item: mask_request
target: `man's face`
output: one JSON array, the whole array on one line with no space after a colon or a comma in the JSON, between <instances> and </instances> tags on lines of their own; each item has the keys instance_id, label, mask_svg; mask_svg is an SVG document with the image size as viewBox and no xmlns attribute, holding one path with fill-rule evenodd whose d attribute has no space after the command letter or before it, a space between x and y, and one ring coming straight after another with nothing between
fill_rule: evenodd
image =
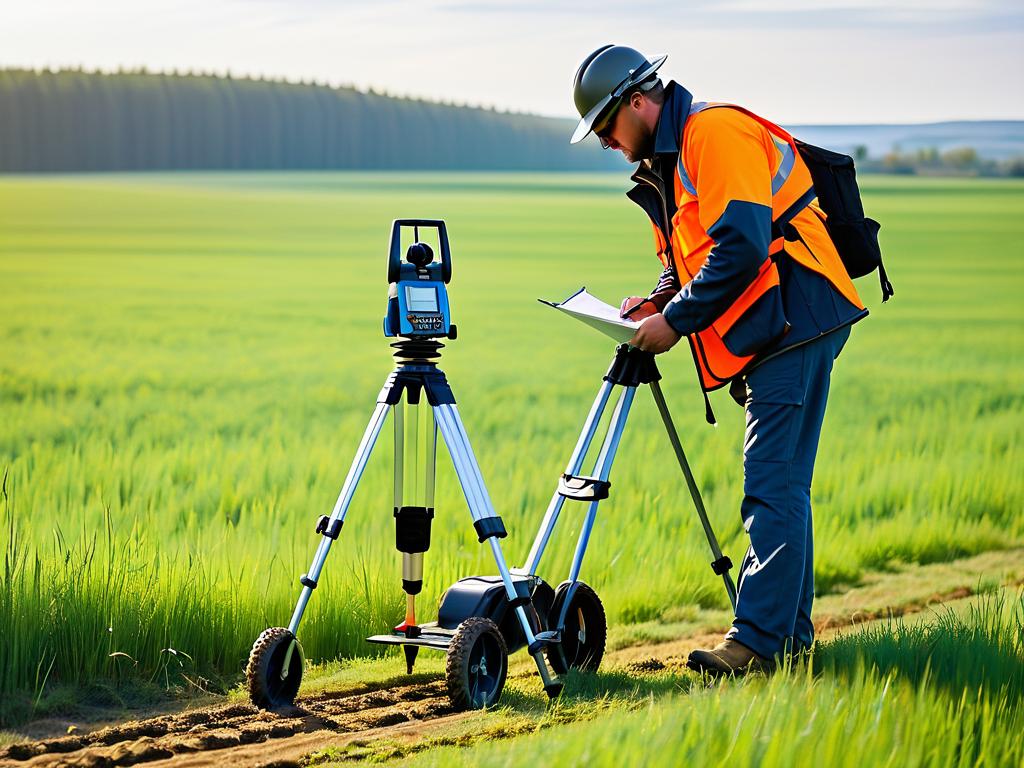
<instances>
[{"instance_id":1,"label":"man's face","mask_svg":"<svg viewBox=\"0 0 1024 768\"><path fill-rule=\"evenodd\" d=\"M641 94L633 94L630 99L621 103L608 120L595 131L604 148L621 151L627 162L634 163L651 156L653 148L653 125L657 123L658 105L654 105ZM652 106L654 119L651 120Z\"/></svg>"}]
</instances>

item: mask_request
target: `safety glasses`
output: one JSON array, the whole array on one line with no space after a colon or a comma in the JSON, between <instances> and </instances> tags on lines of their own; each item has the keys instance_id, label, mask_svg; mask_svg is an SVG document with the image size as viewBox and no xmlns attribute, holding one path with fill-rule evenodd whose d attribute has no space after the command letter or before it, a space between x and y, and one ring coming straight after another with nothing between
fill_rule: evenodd
<instances>
[{"instance_id":1,"label":"safety glasses","mask_svg":"<svg viewBox=\"0 0 1024 768\"><path fill-rule=\"evenodd\" d=\"M593 129L594 133L599 139L603 148L609 148L608 140L614 125L616 115L622 103L622 99L620 97L600 122L599 126L595 125Z\"/></svg>"}]
</instances>

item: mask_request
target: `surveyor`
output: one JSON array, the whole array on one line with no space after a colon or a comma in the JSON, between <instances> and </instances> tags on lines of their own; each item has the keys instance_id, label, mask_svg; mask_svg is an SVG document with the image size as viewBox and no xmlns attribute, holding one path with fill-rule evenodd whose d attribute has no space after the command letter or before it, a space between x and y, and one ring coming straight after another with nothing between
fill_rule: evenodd
<instances>
[{"instance_id":1,"label":"surveyor","mask_svg":"<svg viewBox=\"0 0 1024 768\"><path fill-rule=\"evenodd\" d=\"M574 76L574 101L581 117L571 141L575 144L593 131L605 149L620 150L629 163L638 163L632 178L637 184L628 194L650 217L662 273L650 295L624 299L621 313L643 321L629 344L651 353L664 353L686 337L704 394L709 420L714 419L706 392L724 385L745 408L746 428L743 451L744 494L740 512L750 545L738 573L738 597L733 624L722 642L712 649L691 652L689 667L716 675L770 669L785 655L808 647L812 641L813 561L810 487L833 365L850 334L850 326L868 314L823 224L824 216L815 203L809 172L789 134L761 117L735 106L695 102L690 92L675 81L663 84L657 73L667 57L649 59L630 47L606 44L587 56Z\"/></svg>"}]
</instances>

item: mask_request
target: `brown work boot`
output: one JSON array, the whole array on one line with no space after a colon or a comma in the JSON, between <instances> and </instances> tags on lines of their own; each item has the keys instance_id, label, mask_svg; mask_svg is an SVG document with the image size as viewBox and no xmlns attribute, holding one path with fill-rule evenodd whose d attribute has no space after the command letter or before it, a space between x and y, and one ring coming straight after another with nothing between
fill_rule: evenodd
<instances>
[{"instance_id":1,"label":"brown work boot","mask_svg":"<svg viewBox=\"0 0 1024 768\"><path fill-rule=\"evenodd\" d=\"M775 666L772 661L758 655L747 647L732 639L726 639L710 650L699 649L691 652L687 661L687 666L694 671L705 673L715 677L726 675L742 675L753 671L771 672Z\"/></svg>"}]
</instances>

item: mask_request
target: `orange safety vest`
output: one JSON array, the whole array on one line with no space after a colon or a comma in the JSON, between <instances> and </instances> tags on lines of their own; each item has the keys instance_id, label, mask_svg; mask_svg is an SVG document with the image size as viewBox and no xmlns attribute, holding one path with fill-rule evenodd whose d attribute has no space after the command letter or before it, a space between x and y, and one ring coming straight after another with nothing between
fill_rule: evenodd
<instances>
[{"instance_id":1,"label":"orange safety vest","mask_svg":"<svg viewBox=\"0 0 1024 768\"><path fill-rule=\"evenodd\" d=\"M680 281L684 285L697 275L715 244L700 220L697 190L700 173L716 174L718 169L699 166L699 158L688 157L688 136L695 123L693 116L714 107L728 108L740 120L742 115L755 121L766 130L765 148L773 173L771 181L772 239L767 256L751 284L710 326L689 336L701 384L705 391L720 388L740 374L754 362L758 354L738 354L730 351L723 339L732 327L763 297L771 291L780 292L779 273L775 261L783 252L802 266L825 277L838 292L860 309L864 307L824 226L825 215L816 204L810 172L799 154L793 136L777 125L739 106L719 103L694 104L684 126L679 155L673 179L676 210L670 223L670 243L666 243L661 228L653 221L658 256L664 266L674 265ZM796 229L785 229L796 238L788 240L781 235L787 224ZM687 163L696 160L695 177L688 172ZM762 173L761 169L753 168L750 173Z\"/></svg>"}]
</instances>

